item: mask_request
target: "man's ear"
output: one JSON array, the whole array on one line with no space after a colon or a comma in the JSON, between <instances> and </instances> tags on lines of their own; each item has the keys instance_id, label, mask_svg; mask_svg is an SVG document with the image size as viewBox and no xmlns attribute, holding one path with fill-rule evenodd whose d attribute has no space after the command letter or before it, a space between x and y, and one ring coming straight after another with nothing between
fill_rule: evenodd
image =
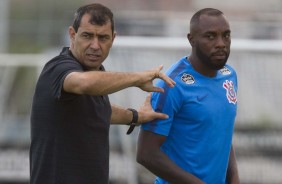
<instances>
[{"instance_id":1,"label":"man's ear","mask_svg":"<svg viewBox=\"0 0 282 184\"><path fill-rule=\"evenodd\" d=\"M69 37L71 41L73 41L75 37L76 32L72 26L70 26L69 29Z\"/></svg>"},{"instance_id":2,"label":"man's ear","mask_svg":"<svg viewBox=\"0 0 282 184\"><path fill-rule=\"evenodd\" d=\"M116 32L113 32L112 39L111 46L112 48L112 46L117 34Z\"/></svg>"},{"instance_id":3,"label":"man's ear","mask_svg":"<svg viewBox=\"0 0 282 184\"><path fill-rule=\"evenodd\" d=\"M114 41L116 37L117 33L115 32L113 32L113 37L112 41Z\"/></svg>"},{"instance_id":4,"label":"man's ear","mask_svg":"<svg viewBox=\"0 0 282 184\"><path fill-rule=\"evenodd\" d=\"M195 43L194 42L193 35L192 37L191 33L188 33L187 36L187 38L191 46L193 47Z\"/></svg>"}]
</instances>

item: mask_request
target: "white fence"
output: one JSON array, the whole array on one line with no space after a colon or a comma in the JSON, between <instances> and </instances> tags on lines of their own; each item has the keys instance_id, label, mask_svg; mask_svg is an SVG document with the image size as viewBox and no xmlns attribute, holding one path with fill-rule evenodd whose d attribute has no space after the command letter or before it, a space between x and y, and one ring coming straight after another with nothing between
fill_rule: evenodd
<instances>
[{"instance_id":1,"label":"white fence","mask_svg":"<svg viewBox=\"0 0 282 184\"><path fill-rule=\"evenodd\" d=\"M228 63L237 70L239 83L239 110L237 119L238 124L255 123L269 123L269 125L282 126L282 100L281 96L282 88L282 41L254 40L239 40L233 39L231 48L232 48L231 54ZM190 45L186 39L172 38L160 38L136 37L134 38L122 38L117 41L106 64L108 70L119 70L123 71L142 70L164 64L166 69L181 57L190 53ZM135 98L143 92L136 90L136 95L128 103L136 103L136 99L140 99L137 104L141 104L142 98Z\"/></svg>"},{"instance_id":2,"label":"white fence","mask_svg":"<svg viewBox=\"0 0 282 184\"><path fill-rule=\"evenodd\" d=\"M231 55L228 62L237 70L239 82L239 105L236 126L238 130L234 136L234 143L237 148L238 156L238 163L242 178L242 183L281 184L282 180L281 174L282 170L281 162L282 156L269 155L260 150L267 149L271 152L282 153L282 137L280 131L282 127L282 71L282 41L254 40L239 40L233 39ZM28 181L27 149L29 142L29 113L33 89L38 75L44 63L60 52L60 48L55 51L50 51L40 54L0 54L0 147L3 151L0 155L0 181L5 180L17 181L16 180ZM183 56L190 54L190 47L188 41L184 38L121 37L117 37L109 57L104 63L107 70L112 71L137 71L150 69L161 64L165 66L164 71L172 64ZM111 146L110 177L113 182L135 184L140 183L152 183L153 176L135 162L135 146L137 133L136 129L131 137L125 136L126 127L114 125L111 129ZM130 88L109 96L112 102L127 107L133 107L137 108L143 103L146 93L136 88ZM271 133L260 132L260 134L254 133L248 127L262 130L271 130ZM15 154L10 154L11 149L17 150Z\"/></svg>"}]
</instances>

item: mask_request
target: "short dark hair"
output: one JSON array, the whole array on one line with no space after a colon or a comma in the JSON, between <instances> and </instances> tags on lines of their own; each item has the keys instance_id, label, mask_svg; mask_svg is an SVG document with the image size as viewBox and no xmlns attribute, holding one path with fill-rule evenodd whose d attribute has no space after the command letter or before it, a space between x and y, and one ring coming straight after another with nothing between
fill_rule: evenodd
<instances>
[{"instance_id":1,"label":"short dark hair","mask_svg":"<svg viewBox=\"0 0 282 184\"><path fill-rule=\"evenodd\" d=\"M111 22L112 33L113 31L114 33L114 20L112 11L110 9L103 5L98 3L95 3L91 4L85 5L77 9L74 16L73 25L72 25L75 31L77 32L81 22L82 17L86 14L90 14L91 16L90 20L89 22L94 25L99 25L101 26L105 24L109 21Z\"/></svg>"},{"instance_id":2,"label":"short dark hair","mask_svg":"<svg viewBox=\"0 0 282 184\"><path fill-rule=\"evenodd\" d=\"M202 14L203 15L214 16L218 16L223 15L223 12L217 9L211 8L206 8L202 9L196 12L192 17L190 21L190 27L193 27L193 25L198 24L199 20Z\"/></svg>"}]
</instances>

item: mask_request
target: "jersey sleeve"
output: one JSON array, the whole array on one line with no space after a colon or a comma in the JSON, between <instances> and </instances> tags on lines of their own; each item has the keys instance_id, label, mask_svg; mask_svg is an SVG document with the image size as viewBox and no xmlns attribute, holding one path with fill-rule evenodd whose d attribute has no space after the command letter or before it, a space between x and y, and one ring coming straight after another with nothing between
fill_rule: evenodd
<instances>
[{"instance_id":1,"label":"jersey sleeve","mask_svg":"<svg viewBox=\"0 0 282 184\"><path fill-rule=\"evenodd\" d=\"M160 93L154 92L152 96L152 100L151 101L153 109L157 112L166 113L169 117L168 119L160 120L162 119L157 119L147 123L143 124L142 124L141 128L145 130L153 132L167 137L170 131L173 120L175 113L177 113L180 108L182 100L181 99L182 97L177 86L177 85L173 88L168 87L163 81L158 81L157 86L164 88L165 92L164 93Z\"/></svg>"}]
</instances>

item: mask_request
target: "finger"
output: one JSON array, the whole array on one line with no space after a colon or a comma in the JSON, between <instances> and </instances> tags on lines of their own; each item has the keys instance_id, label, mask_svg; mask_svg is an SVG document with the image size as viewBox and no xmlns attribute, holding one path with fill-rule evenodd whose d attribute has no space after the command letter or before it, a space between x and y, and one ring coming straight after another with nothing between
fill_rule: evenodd
<instances>
[{"instance_id":1,"label":"finger","mask_svg":"<svg viewBox=\"0 0 282 184\"><path fill-rule=\"evenodd\" d=\"M161 65L158 67L158 72L160 72L163 68L165 66Z\"/></svg>"},{"instance_id":2,"label":"finger","mask_svg":"<svg viewBox=\"0 0 282 184\"><path fill-rule=\"evenodd\" d=\"M170 87L175 87L173 86L177 83L174 81L169 77L162 73L159 73L159 77L157 77L165 81Z\"/></svg>"},{"instance_id":3,"label":"finger","mask_svg":"<svg viewBox=\"0 0 282 184\"><path fill-rule=\"evenodd\" d=\"M158 66L155 70L156 70L155 77L155 78L159 78L160 72L163 68L163 65Z\"/></svg>"},{"instance_id":4,"label":"finger","mask_svg":"<svg viewBox=\"0 0 282 184\"><path fill-rule=\"evenodd\" d=\"M169 117L167 114L155 112L156 118L157 119L168 119Z\"/></svg>"},{"instance_id":5,"label":"finger","mask_svg":"<svg viewBox=\"0 0 282 184\"><path fill-rule=\"evenodd\" d=\"M148 93L148 94L145 100L144 105L146 106L147 105L151 105L151 101L152 93Z\"/></svg>"}]
</instances>

